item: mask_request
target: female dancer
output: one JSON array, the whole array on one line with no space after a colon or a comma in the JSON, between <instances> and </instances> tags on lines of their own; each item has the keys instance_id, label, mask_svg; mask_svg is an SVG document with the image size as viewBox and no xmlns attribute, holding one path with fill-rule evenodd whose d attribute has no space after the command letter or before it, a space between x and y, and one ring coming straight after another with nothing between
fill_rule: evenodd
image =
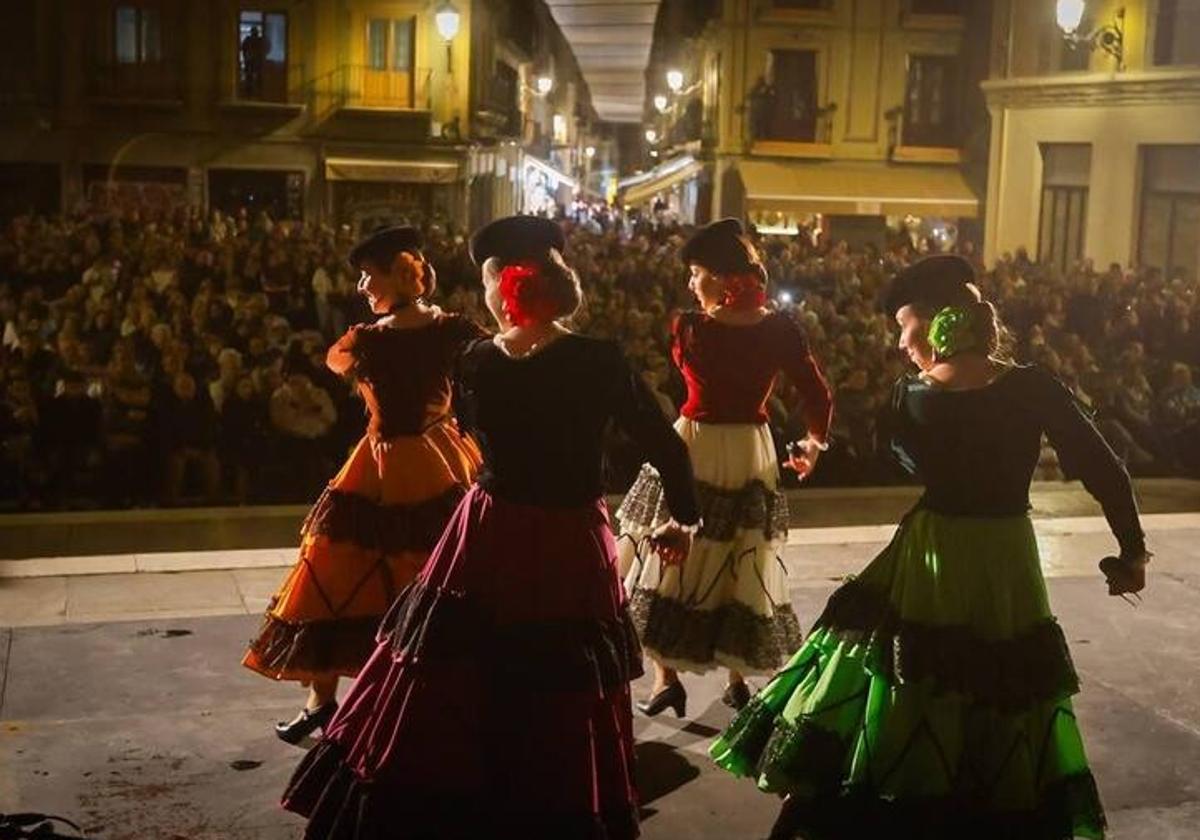
<instances>
[{"instance_id":1,"label":"female dancer","mask_svg":"<svg viewBox=\"0 0 1200 840\"><path fill-rule=\"evenodd\" d=\"M424 570L394 605L382 626L379 645L321 740L298 768L284 796L284 807L309 817L307 838L441 838L522 837L620 840L639 834L632 771L632 729L628 681L640 674L640 650L628 618L615 564L615 545L601 493L601 439L612 420L639 442L663 476L667 503L675 518L656 535L656 544L671 557L687 550L698 515L686 449L615 344L573 334L558 323L574 313L582 300L577 277L562 261L563 235L557 224L533 217L510 217L485 226L471 241L472 258L482 265L486 302L501 331L494 339L477 342L466 351L459 374L464 419L477 433L485 459L477 484L460 504Z\"/></svg>"},{"instance_id":2,"label":"female dancer","mask_svg":"<svg viewBox=\"0 0 1200 840\"><path fill-rule=\"evenodd\" d=\"M894 449L926 486L921 502L904 518L891 543L861 574L838 589L791 662L739 714L710 750L719 765L736 774L754 776L761 790L790 794L772 836L820 838L1017 838L1035 840L1102 837L1105 820L1070 703L1079 686L1061 629L1050 611L1029 509L1028 490L1044 431L1066 467L1099 500L1122 551L1104 563L1113 595L1142 589L1147 552L1128 476L1100 435L1061 384L1037 367L1017 367L997 359L1001 331L991 304L979 300L969 262L943 254L916 263L896 277L886 304L901 328L899 345L920 371L896 384Z\"/></svg>"},{"instance_id":3,"label":"female dancer","mask_svg":"<svg viewBox=\"0 0 1200 840\"><path fill-rule=\"evenodd\" d=\"M689 395L675 428L687 443L698 482L703 524L689 556L680 566L644 549L646 537L664 520L660 479L651 467L645 466L617 513L623 539L621 548L633 618L643 644L656 666L652 696L637 707L652 716L671 706L681 718L686 712L686 694L677 670L701 673L722 665L730 670L723 701L740 709L751 696L742 674L773 672L802 639L788 596L779 555L787 535L788 517L786 498L778 487L778 465L765 407L778 373L784 371L798 388L808 437L792 446L789 466L805 477L826 445L831 416L830 391L801 331L789 316L765 309L766 271L737 219L725 219L701 229L682 248L681 259L691 267L690 287L702 310L680 316L673 328L672 354L686 381Z\"/></svg>"},{"instance_id":4,"label":"female dancer","mask_svg":"<svg viewBox=\"0 0 1200 840\"><path fill-rule=\"evenodd\" d=\"M292 744L328 723L337 707L336 690L339 676L355 676L372 652L378 623L394 599L419 571L480 464L476 445L460 434L451 416L449 375L465 344L484 333L468 320L424 303L437 284L433 270L422 254L419 232L405 226L376 232L353 248L348 262L363 275L358 286L374 313L384 316L373 325L352 327L328 352L327 363L332 371L355 378L370 415L367 432L314 506L303 525L299 559L272 600L258 635L251 643L242 664L268 677L298 681L309 686L308 702L293 721L276 725L277 736Z\"/></svg>"}]
</instances>

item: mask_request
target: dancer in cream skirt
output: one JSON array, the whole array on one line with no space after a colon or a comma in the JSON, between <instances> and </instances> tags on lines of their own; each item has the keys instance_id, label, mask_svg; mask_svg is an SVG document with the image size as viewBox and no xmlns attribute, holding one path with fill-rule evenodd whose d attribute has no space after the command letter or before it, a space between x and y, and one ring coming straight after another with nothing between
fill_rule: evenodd
<instances>
[{"instance_id":1,"label":"dancer in cream skirt","mask_svg":"<svg viewBox=\"0 0 1200 840\"><path fill-rule=\"evenodd\" d=\"M788 466L805 477L825 445L831 414L830 392L799 327L788 315L764 308L766 272L737 220L723 220L700 230L683 248L682 257L692 270L690 286L703 310L682 314L673 325L672 354L688 385L688 399L674 428L689 446L703 520L689 555L680 563L667 563L648 547L650 534L668 519L657 473L646 465L618 511L621 559L633 617L645 650L657 665L654 693L638 707L651 716L670 706L681 717L686 711L686 693L676 672L702 673L720 666L730 670L724 702L739 709L750 697L742 675L771 673L782 664L802 635L788 597L781 554L787 537L788 505L779 487L779 468L764 406L781 371L795 383L803 399L799 408L810 434L796 445Z\"/></svg>"}]
</instances>

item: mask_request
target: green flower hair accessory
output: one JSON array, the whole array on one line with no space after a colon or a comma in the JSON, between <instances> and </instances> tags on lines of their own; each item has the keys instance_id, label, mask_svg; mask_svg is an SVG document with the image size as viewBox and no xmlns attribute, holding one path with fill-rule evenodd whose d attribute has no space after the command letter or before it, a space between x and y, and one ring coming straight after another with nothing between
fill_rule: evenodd
<instances>
[{"instance_id":1,"label":"green flower hair accessory","mask_svg":"<svg viewBox=\"0 0 1200 840\"><path fill-rule=\"evenodd\" d=\"M928 336L929 343L939 357L946 358L978 346L979 340L973 327L971 314L965 307L949 306L940 310L931 321Z\"/></svg>"}]
</instances>

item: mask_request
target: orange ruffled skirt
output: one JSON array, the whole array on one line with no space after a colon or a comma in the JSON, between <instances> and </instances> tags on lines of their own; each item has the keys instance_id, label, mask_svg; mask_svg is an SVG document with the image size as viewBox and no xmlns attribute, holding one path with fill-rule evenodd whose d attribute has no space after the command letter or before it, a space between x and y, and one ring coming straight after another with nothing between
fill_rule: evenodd
<instances>
[{"instance_id":1,"label":"orange ruffled skirt","mask_svg":"<svg viewBox=\"0 0 1200 840\"><path fill-rule=\"evenodd\" d=\"M420 571L458 503L477 473L482 458L474 441L460 433L453 422L443 422L418 435L381 440L362 439L311 510L302 527L299 558L270 602L261 627L242 660L245 666L270 678L308 683L315 678L355 676L373 652L378 624L398 594Z\"/></svg>"}]
</instances>

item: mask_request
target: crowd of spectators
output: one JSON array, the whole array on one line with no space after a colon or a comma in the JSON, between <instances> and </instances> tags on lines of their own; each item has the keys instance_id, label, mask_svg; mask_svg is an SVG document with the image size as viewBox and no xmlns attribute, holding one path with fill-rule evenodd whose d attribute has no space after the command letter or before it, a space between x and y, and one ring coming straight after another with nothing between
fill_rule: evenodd
<instances>
[{"instance_id":1,"label":"crowd of spectators","mask_svg":"<svg viewBox=\"0 0 1200 840\"><path fill-rule=\"evenodd\" d=\"M364 428L364 410L351 387L324 368L324 348L350 325L369 318L343 258L353 241L349 229L279 221L243 212L232 216L181 210L171 213L16 218L0 232L0 505L8 509L305 501L313 497ZM1200 389L1194 379L1200 360L1200 306L1195 278L1082 263L1063 275L1017 252L981 274L981 285L1012 331L1011 353L1017 360L1044 363L1071 387L1135 474L1200 474ZM876 305L881 289L895 270L918 256L923 245L903 236L885 250L857 249L807 235L761 240L775 304L801 320L835 390L835 443L812 480L829 485L901 481L876 430L894 381L905 369L890 321ZM578 330L619 340L670 413L682 400L682 384L668 358L671 313L692 304L677 254L685 229L631 222L610 214L571 222L568 258L582 277L588 303L576 322ZM462 232L447 221L426 222L427 254L439 272L439 304L491 326ZM771 401L772 425L779 443L799 434L790 386L784 381ZM613 489L630 479L638 458L627 442L613 440Z\"/></svg>"}]
</instances>

